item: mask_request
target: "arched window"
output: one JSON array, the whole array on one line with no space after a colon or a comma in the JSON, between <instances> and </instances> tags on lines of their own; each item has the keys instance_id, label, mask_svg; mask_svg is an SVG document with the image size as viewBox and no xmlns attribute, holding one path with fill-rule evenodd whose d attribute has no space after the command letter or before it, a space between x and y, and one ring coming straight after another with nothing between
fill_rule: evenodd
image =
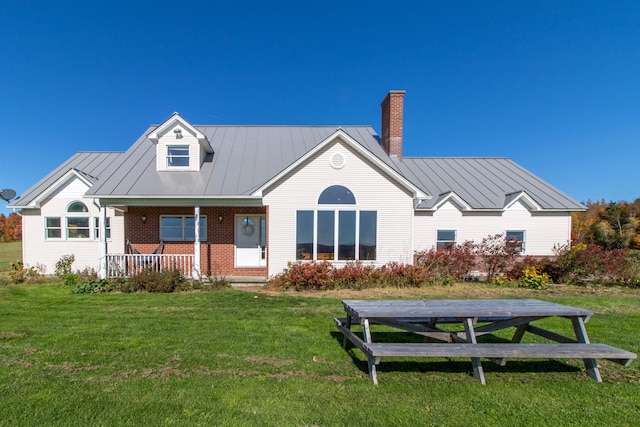
<instances>
[{"instance_id":1,"label":"arched window","mask_svg":"<svg viewBox=\"0 0 640 427\"><path fill-rule=\"evenodd\" d=\"M296 260L310 260L339 261L362 260L374 261L377 257L377 211L357 209L355 196L349 189L341 185L334 185L325 189L320 195L318 201L318 210L297 210L296 223ZM351 205L340 208L323 205Z\"/></svg>"},{"instance_id":2,"label":"arched window","mask_svg":"<svg viewBox=\"0 0 640 427\"><path fill-rule=\"evenodd\" d=\"M356 204L355 198L353 194L350 190L343 186L339 185L334 185L325 189L321 194L318 201L319 204Z\"/></svg>"},{"instance_id":3,"label":"arched window","mask_svg":"<svg viewBox=\"0 0 640 427\"><path fill-rule=\"evenodd\" d=\"M89 212L87 207L84 203L76 201L77 202L73 202L68 206L67 211L69 213L87 213Z\"/></svg>"},{"instance_id":4,"label":"arched window","mask_svg":"<svg viewBox=\"0 0 640 427\"><path fill-rule=\"evenodd\" d=\"M89 211L87 207L83 202L75 201L68 206L67 211L66 221L67 239L77 239L90 238L90 224Z\"/></svg>"}]
</instances>

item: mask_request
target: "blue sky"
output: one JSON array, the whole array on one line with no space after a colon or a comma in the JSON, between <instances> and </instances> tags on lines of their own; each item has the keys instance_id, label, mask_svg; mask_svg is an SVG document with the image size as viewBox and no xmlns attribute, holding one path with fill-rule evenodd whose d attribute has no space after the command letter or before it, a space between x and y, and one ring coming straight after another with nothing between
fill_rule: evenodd
<instances>
[{"instance_id":1,"label":"blue sky","mask_svg":"<svg viewBox=\"0 0 640 427\"><path fill-rule=\"evenodd\" d=\"M318 2L242 1L55 1L1 0L0 9L0 187L24 191L77 151L124 151L152 124L162 123L176 110L192 124L368 124L380 131L380 102L390 89L405 89L404 156L492 156L509 157L576 199L634 200L640 196L637 164L640 151L640 1L328 1ZM7 214L6 203L0 200L0 212Z\"/></svg>"}]
</instances>

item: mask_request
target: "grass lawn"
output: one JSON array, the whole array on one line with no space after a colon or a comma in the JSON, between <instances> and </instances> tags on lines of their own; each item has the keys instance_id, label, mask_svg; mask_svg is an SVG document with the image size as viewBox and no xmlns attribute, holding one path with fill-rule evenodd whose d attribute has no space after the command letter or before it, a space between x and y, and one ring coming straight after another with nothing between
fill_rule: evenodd
<instances>
[{"instance_id":1,"label":"grass lawn","mask_svg":"<svg viewBox=\"0 0 640 427\"><path fill-rule=\"evenodd\" d=\"M9 263L17 261L22 259L22 241L13 241L11 242L0 242L0 271L9 269Z\"/></svg>"},{"instance_id":2,"label":"grass lawn","mask_svg":"<svg viewBox=\"0 0 640 427\"><path fill-rule=\"evenodd\" d=\"M486 387L474 380L469 359L384 359L379 367L380 386L374 387L368 378L365 358L355 349L351 356L341 348L341 338L332 319L343 315L339 294L321 297L232 290L171 294L112 294L76 295L60 285L0 285L0 425L149 425L160 426L225 425L360 426L421 425L554 426L571 425L592 426L637 425L640 415L640 365L637 360L628 368L601 360L602 384L587 378L581 361L511 361L504 368L485 361ZM640 353L640 292L578 294L531 291L526 296L592 309L596 314L586 326L592 340ZM447 289L460 294L462 287L419 290L415 297L442 297ZM481 285L465 285L468 293L482 290L484 298L494 291ZM561 318L555 327L564 327Z\"/></svg>"}]
</instances>

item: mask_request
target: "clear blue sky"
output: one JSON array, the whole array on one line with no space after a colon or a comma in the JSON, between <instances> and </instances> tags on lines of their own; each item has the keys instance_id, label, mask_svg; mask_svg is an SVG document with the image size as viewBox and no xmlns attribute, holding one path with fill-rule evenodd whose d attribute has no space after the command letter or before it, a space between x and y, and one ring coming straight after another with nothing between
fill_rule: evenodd
<instances>
[{"instance_id":1,"label":"clear blue sky","mask_svg":"<svg viewBox=\"0 0 640 427\"><path fill-rule=\"evenodd\" d=\"M640 196L638 164L640 151L640 1L588 1L290 1L49 1L1 0L0 7L0 188L13 188L20 194L77 151L124 151L152 124L161 123L176 111L193 124L369 124L380 132L380 102L390 89L405 89L404 156L494 156L511 158L576 199L634 200ZM5 201L0 201L0 212L8 214Z\"/></svg>"}]
</instances>

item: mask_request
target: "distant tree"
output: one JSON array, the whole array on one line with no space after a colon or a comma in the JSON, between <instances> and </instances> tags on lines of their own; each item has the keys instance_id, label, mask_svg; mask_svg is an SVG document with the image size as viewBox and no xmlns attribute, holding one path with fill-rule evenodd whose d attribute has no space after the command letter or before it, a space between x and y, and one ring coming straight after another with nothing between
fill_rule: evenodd
<instances>
[{"instance_id":1,"label":"distant tree","mask_svg":"<svg viewBox=\"0 0 640 427\"><path fill-rule=\"evenodd\" d=\"M12 213L7 217L3 214L0 213L0 241L8 241L21 240L22 236L22 224L21 217L16 213Z\"/></svg>"},{"instance_id":2,"label":"distant tree","mask_svg":"<svg viewBox=\"0 0 640 427\"><path fill-rule=\"evenodd\" d=\"M602 246L607 249L619 249L633 247L637 242L637 233L639 223L634 205L626 202L610 202L603 211L599 213L599 220L590 225L590 229L592 242Z\"/></svg>"}]
</instances>

